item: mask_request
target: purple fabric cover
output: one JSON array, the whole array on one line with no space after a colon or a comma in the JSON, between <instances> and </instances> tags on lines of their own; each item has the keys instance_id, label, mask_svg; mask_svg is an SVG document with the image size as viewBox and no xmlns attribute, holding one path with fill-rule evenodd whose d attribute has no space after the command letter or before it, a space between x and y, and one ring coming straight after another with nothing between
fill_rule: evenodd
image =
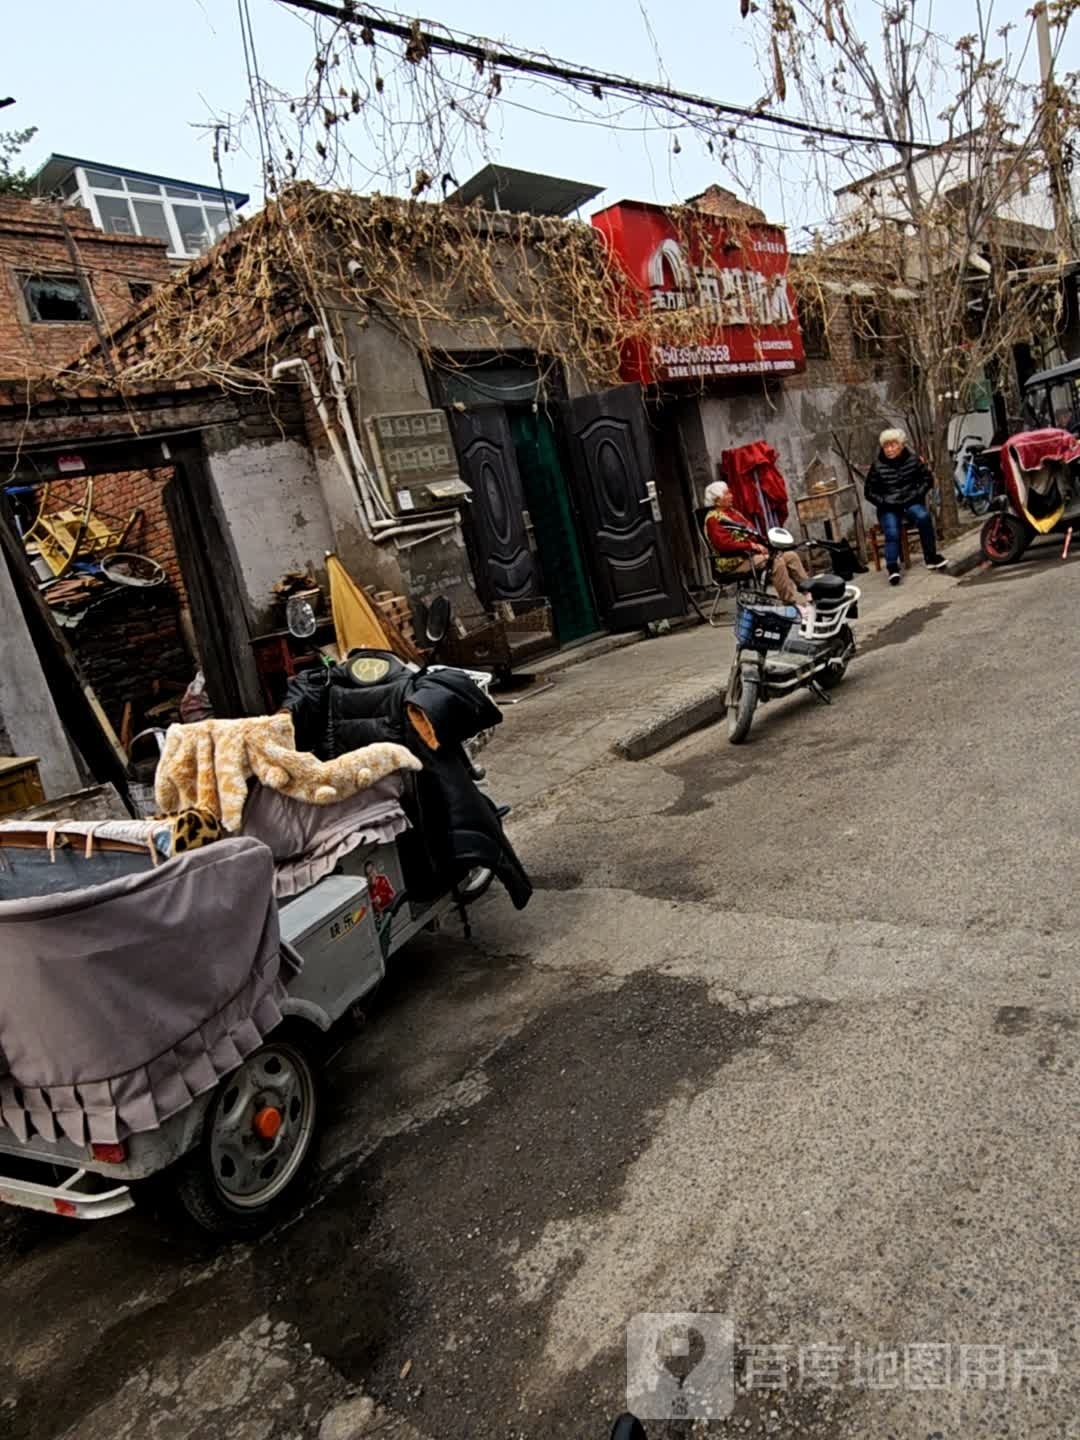
<instances>
[{"instance_id":1,"label":"purple fabric cover","mask_svg":"<svg viewBox=\"0 0 1080 1440\"><path fill-rule=\"evenodd\" d=\"M400 804L401 776L389 776L350 799L326 806L309 805L257 784L252 786L244 812L243 833L260 840L270 848L275 862L275 893L279 899L289 898L310 888L334 869L338 861L363 845L391 843L408 825Z\"/></svg>"},{"instance_id":2,"label":"purple fabric cover","mask_svg":"<svg viewBox=\"0 0 1080 1440\"><path fill-rule=\"evenodd\" d=\"M68 893L0 902L0 1120L21 1139L66 1137L79 1144L120 1141L131 1133L153 1129L208 1090L255 1049L280 1020L284 992L271 852L254 838L236 837L178 856L144 872Z\"/></svg>"}]
</instances>

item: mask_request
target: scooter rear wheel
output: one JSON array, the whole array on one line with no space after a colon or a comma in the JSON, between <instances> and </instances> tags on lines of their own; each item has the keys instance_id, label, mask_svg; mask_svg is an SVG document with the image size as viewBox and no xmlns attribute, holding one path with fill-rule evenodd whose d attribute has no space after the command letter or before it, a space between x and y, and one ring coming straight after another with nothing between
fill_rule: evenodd
<instances>
[{"instance_id":1,"label":"scooter rear wheel","mask_svg":"<svg viewBox=\"0 0 1080 1440\"><path fill-rule=\"evenodd\" d=\"M980 546L985 557L993 566L1014 563L1020 559L1034 538L1034 532L1029 525L1014 515L1003 513L993 516L984 523L980 535Z\"/></svg>"},{"instance_id":2,"label":"scooter rear wheel","mask_svg":"<svg viewBox=\"0 0 1080 1440\"><path fill-rule=\"evenodd\" d=\"M829 690L836 688L842 681L846 674L851 657L850 653L840 666L832 667L827 667L818 675L818 682L824 690ZM838 640L845 649L850 647L853 654L854 649L854 637L849 626L844 625L839 633Z\"/></svg>"},{"instance_id":3,"label":"scooter rear wheel","mask_svg":"<svg viewBox=\"0 0 1080 1440\"><path fill-rule=\"evenodd\" d=\"M759 697L759 682L756 677L744 675L740 667L735 667L730 678L726 698L726 712L729 743L738 744L745 740L750 730Z\"/></svg>"}]
</instances>

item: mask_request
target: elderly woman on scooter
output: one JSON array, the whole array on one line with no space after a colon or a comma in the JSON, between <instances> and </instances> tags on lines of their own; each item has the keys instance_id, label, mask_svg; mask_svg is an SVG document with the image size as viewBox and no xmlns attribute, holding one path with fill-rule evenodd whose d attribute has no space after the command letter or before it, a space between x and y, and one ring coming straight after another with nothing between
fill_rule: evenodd
<instances>
[{"instance_id":1,"label":"elderly woman on scooter","mask_svg":"<svg viewBox=\"0 0 1080 1440\"><path fill-rule=\"evenodd\" d=\"M761 541L743 533L743 529L756 530L750 521L735 508L730 490L726 482L718 481L706 487L704 498L711 511L704 522L705 535L713 554L713 566L719 580L747 565L755 572L767 569L769 561L769 550ZM767 572L782 603L804 609L807 601L797 588L798 582L809 578L800 558L794 551L773 555L771 570Z\"/></svg>"},{"instance_id":2,"label":"elderly woman on scooter","mask_svg":"<svg viewBox=\"0 0 1080 1440\"><path fill-rule=\"evenodd\" d=\"M937 550L934 523L924 500L934 484L933 476L925 461L908 447L906 433L900 429L885 429L879 436L880 450L866 477L864 491L867 501L875 507L884 538L886 563L890 586L901 583L901 528L906 522L917 525L927 568L935 569L943 568L948 562Z\"/></svg>"}]
</instances>

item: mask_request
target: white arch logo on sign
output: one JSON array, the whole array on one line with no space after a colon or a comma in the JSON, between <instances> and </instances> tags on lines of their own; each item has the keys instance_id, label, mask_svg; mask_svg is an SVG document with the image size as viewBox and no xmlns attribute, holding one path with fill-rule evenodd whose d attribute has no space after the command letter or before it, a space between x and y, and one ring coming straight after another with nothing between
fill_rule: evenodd
<instances>
[{"instance_id":1,"label":"white arch logo on sign","mask_svg":"<svg viewBox=\"0 0 1080 1440\"><path fill-rule=\"evenodd\" d=\"M650 286L654 291L666 289L664 269L666 264L672 280L672 288L677 292L692 292L694 288L694 275L681 246L674 238L668 237L653 252L648 263L648 278Z\"/></svg>"}]
</instances>

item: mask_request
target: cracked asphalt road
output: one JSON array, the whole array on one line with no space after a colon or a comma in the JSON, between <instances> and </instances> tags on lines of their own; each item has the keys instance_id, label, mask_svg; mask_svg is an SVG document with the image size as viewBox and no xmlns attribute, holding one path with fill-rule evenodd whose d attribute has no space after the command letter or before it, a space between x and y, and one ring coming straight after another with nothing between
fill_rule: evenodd
<instances>
[{"instance_id":1,"label":"cracked asphalt road","mask_svg":"<svg viewBox=\"0 0 1080 1440\"><path fill-rule=\"evenodd\" d=\"M626 1322L639 1311L720 1311L735 1321L736 1411L707 1434L933 1437L1078 1435L1078 1056L1075 664L1069 646L1080 573L1042 551L1016 570L976 576L877 636L827 710L804 696L763 710L744 749L707 730L649 763L598 765L521 818L515 836L539 884L535 903L520 917L496 897L479 912L472 942L444 936L414 948L335 1067L321 1191L303 1217L258 1244L213 1250L155 1211L86 1229L11 1213L0 1218L0 1428L13 1440L343 1439L369 1433L419 1440L603 1436L622 1402ZM513 755L490 751L494 782ZM692 1433L658 1421L649 1437Z\"/></svg>"}]
</instances>

